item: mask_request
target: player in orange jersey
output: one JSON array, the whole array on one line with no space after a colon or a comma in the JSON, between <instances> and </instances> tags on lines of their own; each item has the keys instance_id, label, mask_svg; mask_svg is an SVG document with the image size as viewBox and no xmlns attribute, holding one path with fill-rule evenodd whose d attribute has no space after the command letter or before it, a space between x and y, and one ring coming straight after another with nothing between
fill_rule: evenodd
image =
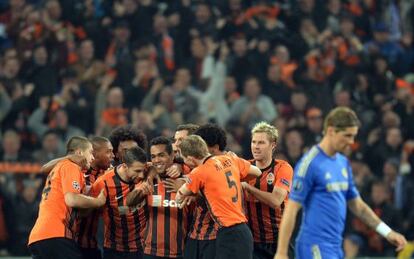
<instances>
[{"instance_id":1,"label":"player in orange jersey","mask_svg":"<svg viewBox=\"0 0 414 259\"><path fill-rule=\"evenodd\" d=\"M193 214L193 221L190 227L187 241L185 246L184 257L186 259L207 259L215 257L216 247L216 237L219 226L213 219L208 209L207 204L204 199L200 197L196 203L196 207ZM226 132L218 126L214 124L206 124L199 127L193 134L200 136L206 142L210 154L215 155L222 155L226 154L225 150L227 143ZM237 161L246 169L251 170L243 166L245 160L232 155L230 157Z\"/></svg>"},{"instance_id":2,"label":"player in orange jersey","mask_svg":"<svg viewBox=\"0 0 414 259\"><path fill-rule=\"evenodd\" d=\"M39 208L39 214L35 224L30 234L28 245L33 257L41 259L46 258L81 258L80 250L75 241L78 232L77 225L75 224L79 209L97 208L102 206L105 202L105 197L102 191L96 198L83 195L84 181L81 170L82 168L68 159L64 159L57 164L50 173L47 179L42 195L42 199ZM83 137L72 137L67 144L67 153L80 155L85 157L86 163L86 168L88 168L94 158L92 153L93 149L92 145L89 140Z\"/></svg>"},{"instance_id":3,"label":"player in orange jersey","mask_svg":"<svg viewBox=\"0 0 414 259\"><path fill-rule=\"evenodd\" d=\"M83 192L83 194L89 195L90 190L93 184L99 176L103 175L105 171L109 168L114 157L112 145L108 139L103 137L95 136L90 140L92 144L94 160L91 162L91 166L87 169L83 170L83 174L85 185ZM101 253L97 247L97 242L96 237L98 225L99 214L99 210L92 210L87 216L79 218L79 232L77 238L77 242L79 245L82 253L83 259L94 259L101 258ZM43 166L43 171L49 173L55 166L58 162L66 158L72 159L73 154L65 157L52 160ZM81 161L80 163L85 163L85 161Z\"/></svg>"},{"instance_id":4,"label":"player in orange jersey","mask_svg":"<svg viewBox=\"0 0 414 259\"><path fill-rule=\"evenodd\" d=\"M240 170L235 161L229 155L213 156L208 152L207 144L200 136L192 135L184 139L178 146L185 163L189 166L194 169L188 176L188 182L181 187L177 193L176 199L181 207L186 197L200 193L206 201L212 217L219 226L216 242L216 258L220 259L223 258L252 258L253 246L253 241L251 232L246 223L247 221L243 211L240 179L250 180L261 175L260 170ZM244 167L252 168L249 162L245 161Z\"/></svg>"}]
</instances>

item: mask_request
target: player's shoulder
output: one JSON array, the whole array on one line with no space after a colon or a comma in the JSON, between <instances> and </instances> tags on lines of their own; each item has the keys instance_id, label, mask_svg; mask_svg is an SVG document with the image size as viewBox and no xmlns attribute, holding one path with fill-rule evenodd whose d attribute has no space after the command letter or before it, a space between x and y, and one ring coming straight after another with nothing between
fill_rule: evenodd
<instances>
[{"instance_id":1,"label":"player's shoulder","mask_svg":"<svg viewBox=\"0 0 414 259\"><path fill-rule=\"evenodd\" d=\"M276 164L275 170L292 170L293 172L293 169L291 165L287 161L280 159L276 159L274 160L275 162L275 166Z\"/></svg>"},{"instance_id":2,"label":"player's shoulder","mask_svg":"<svg viewBox=\"0 0 414 259\"><path fill-rule=\"evenodd\" d=\"M100 182L110 179L115 175L114 168L112 168L107 170L106 169L105 173L104 173L97 178L96 181L96 182Z\"/></svg>"},{"instance_id":3,"label":"player's shoulder","mask_svg":"<svg viewBox=\"0 0 414 259\"><path fill-rule=\"evenodd\" d=\"M64 170L79 170L77 171L81 172L81 167L75 163L68 159L65 159L61 161L56 164L55 169L59 171Z\"/></svg>"},{"instance_id":4,"label":"player's shoulder","mask_svg":"<svg viewBox=\"0 0 414 259\"><path fill-rule=\"evenodd\" d=\"M291 167L291 165L286 160L278 159L274 159L276 165L286 167L286 166Z\"/></svg>"},{"instance_id":5,"label":"player's shoulder","mask_svg":"<svg viewBox=\"0 0 414 259\"><path fill-rule=\"evenodd\" d=\"M320 159L323 159L323 156L321 156L321 152L319 148L317 146L313 146L308 152L304 154L300 160L298 162L295 168L295 175L299 177L304 177L308 175L313 172L316 166L317 169L319 162L320 164Z\"/></svg>"}]
</instances>

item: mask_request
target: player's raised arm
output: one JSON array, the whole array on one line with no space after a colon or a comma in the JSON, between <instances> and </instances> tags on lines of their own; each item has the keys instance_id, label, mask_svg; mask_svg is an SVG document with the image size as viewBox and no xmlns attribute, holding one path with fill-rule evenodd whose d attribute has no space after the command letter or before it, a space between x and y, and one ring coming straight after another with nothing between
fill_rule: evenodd
<instances>
[{"instance_id":1,"label":"player's raised arm","mask_svg":"<svg viewBox=\"0 0 414 259\"><path fill-rule=\"evenodd\" d=\"M397 232L393 230L381 220L367 204L358 196L354 199L348 201L348 206L352 213L356 215L360 219L371 228L374 229L389 242L397 247L396 250L401 251L407 243L407 241L404 236Z\"/></svg>"}]
</instances>

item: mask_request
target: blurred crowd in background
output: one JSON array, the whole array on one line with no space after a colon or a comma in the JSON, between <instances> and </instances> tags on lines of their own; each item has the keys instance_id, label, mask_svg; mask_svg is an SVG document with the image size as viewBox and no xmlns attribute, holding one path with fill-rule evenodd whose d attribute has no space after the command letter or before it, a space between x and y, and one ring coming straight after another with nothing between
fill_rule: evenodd
<instances>
[{"instance_id":1,"label":"blurred crowd in background","mask_svg":"<svg viewBox=\"0 0 414 259\"><path fill-rule=\"evenodd\" d=\"M334 106L349 106L355 110L362 122L357 142L349 151L355 180L363 197L380 217L394 229L406 235L409 240L414 240L414 47L414 1L408 0L207 0L0 0L0 142L0 254L25 255L27 238L36 217L44 175L39 174L40 165L64 154L64 143L73 135L108 135L115 127L131 124L145 132L149 139L159 135L172 136L178 124L215 122L227 130L230 150L250 159L250 128L257 122L266 121L276 126L281 136L275 155L294 166L304 152L321 139L324 114ZM395 252L376 232L350 216L344 242L347 255L387 256Z\"/></svg>"}]
</instances>

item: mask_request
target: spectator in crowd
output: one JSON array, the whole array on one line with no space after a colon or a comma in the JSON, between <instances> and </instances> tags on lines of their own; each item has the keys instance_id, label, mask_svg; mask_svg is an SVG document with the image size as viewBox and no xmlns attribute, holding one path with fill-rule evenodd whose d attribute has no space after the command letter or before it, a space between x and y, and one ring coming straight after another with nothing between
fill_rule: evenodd
<instances>
[{"instance_id":1,"label":"spectator in crowd","mask_svg":"<svg viewBox=\"0 0 414 259\"><path fill-rule=\"evenodd\" d=\"M167 21L166 17L161 14L158 14L153 16L153 30L152 41L156 48L157 56L157 60L158 66L163 74L167 74L171 75L176 67L175 61L174 48L175 43L170 31L169 30Z\"/></svg>"},{"instance_id":2,"label":"spectator in crowd","mask_svg":"<svg viewBox=\"0 0 414 259\"><path fill-rule=\"evenodd\" d=\"M161 78L154 81L154 82L150 90L143 100L141 105L143 110L150 112L153 119L157 125L161 128L166 128L171 130L175 129L176 125L182 123L182 114L179 112L177 110L174 99L174 93L171 87L164 86L164 82Z\"/></svg>"},{"instance_id":3,"label":"spectator in crowd","mask_svg":"<svg viewBox=\"0 0 414 259\"><path fill-rule=\"evenodd\" d=\"M94 120L95 122L95 132L97 135L102 134L108 135L111 130L117 126L123 125L127 125L127 109L124 109L124 94L121 88L117 86L113 88L113 84L116 77L116 73L112 71L108 71L103 77L95 98Z\"/></svg>"},{"instance_id":4,"label":"spectator in crowd","mask_svg":"<svg viewBox=\"0 0 414 259\"><path fill-rule=\"evenodd\" d=\"M11 107L12 103L11 99L10 99L9 95L2 84L0 84L0 122L4 121L3 120L7 115Z\"/></svg>"},{"instance_id":5,"label":"spectator in crowd","mask_svg":"<svg viewBox=\"0 0 414 259\"><path fill-rule=\"evenodd\" d=\"M271 97L275 104L279 104L288 105L290 100L291 91L288 87L282 80L282 70L281 65L277 64L273 64L268 67L266 82L263 85L263 93Z\"/></svg>"},{"instance_id":6,"label":"spectator in crowd","mask_svg":"<svg viewBox=\"0 0 414 259\"><path fill-rule=\"evenodd\" d=\"M183 67L178 69L177 69L172 87L174 91L174 103L178 112L182 115L182 122L186 123L196 121L198 116L198 112L199 102L200 93L191 86L191 75L189 69Z\"/></svg>"},{"instance_id":7,"label":"spectator in crowd","mask_svg":"<svg viewBox=\"0 0 414 259\"><path fill-rule=\"evenodd\" d=\"M78 128L73 126L69 124L69 120L68 115L66 110L62 108L51 107L53 103L51 101L50 97L46 96L39 99L39 107L33 113L28 120L28 126L40 139L50 128L55 129L59 136L60 141L64 144L73 136L84 135L84 132ZM53 112L52 109L56 109Z\"/></svg>"},{"instance_id":8,"label":"spectator in crowd","mask_svg":"<svg viewBox=\"0 0 414 259\"><path fill-rule=\"evenodd\" d=\"M317 143L322 139L323 121L323 116L322 111L318 108L314 107L310 107L306 112L306 126L303 132L304 144L304 146L309 148L310 147Z\"/></svg>"},{"instance_id":9,"label":"spectator in crowd","mask_svg":"<svg viewBox=\"0 0 414 259\"><path fill-rule=\"evenodd\" d=\"M230 116L230 110L229 105L226 100L225 78L227 69L225 61L229 53L229 49L225 43L218 46L218 44L212 41L208 41L208 55L204 58L203 65L203 73L208 81L207 89L202 94L200 100L200 105L199 110L206 120L216 123L221 126L225 126ZM213 56L218 47L219 49L219 56L216 61Z\"/></svg>"},{"instance_id":10,"label":"spectator in crowd","mask_svg":"<svg viewBox=\"0 0 414 259\"><path fill-rule=\"evenodd\" d=\"M23 181L23 188L22 192L16 193L12 201L13 217L13 221L16 223L11 226L12 233L11 231L12 244L10 248L11 254L19 256L23 256L28 254L27 241L28 235L29 237L31 227L33 226L36 220L38 213L39 199L40 193L41 179L28 178Z\"/></svg>"},{"instance_id":11,"label":"spectator in crowd","mask_svg":"<svg viewBox=\"0 0 414 259\"><path fill-rule=\"evenodd\" d=\"M284 147L285 145L284 151L287 160L290 165L295 166L298 161L303 154L304 145L304 141L302 136L299 130L292 128L285 133L284 142Z\"/></svg>"},{"instance_id":12,"label":"spectator in crowd","mask_svg":"<svg viewBox=\"0 0 414 259\"><path fill-rule=\"evenodd\" d=\"M249 75L255 75L257 74L254 62L249 52L248 45L248 41L244 35L241 35L233 39L232 46L232 54L229 59L229 74L233 76L236 80L238 88L238 92L240 93L244 92L242 87L246 80Z\"/></svg>"},{"instance_id":13,"label":"spectator in crowd","mask_svg":"<svg viewBox=\"0 0 414 259\"><path fill-rule=\"evenodd\" d=\"M38 101L42 96L52 96L56 93L58 85L58 80L59 72L56 68L55 63L52 63L50 55L52 54L50 49L48 50L47 46L41 44L36 46L33 50L32 59L26 62L23 67L23 75L26 80L33 83L35 87L34 92L34 102Z\"/></svg>"},{"instance_id":14,"label":"spectator in crowd","mask_svg":"<svg viewBox=\"0 0 414 259\"><path fill-rule=\"evenodd\" d=\"M125 106L130 109L133 107L140 107L143 99L142 96L146 96L150 90L153 86L155 80L159 76L158 69L155 63L148 59L138 59L135 64L134 71L134 76L131 82L125 89Z\"/></svg>"},{"instance_id":15,"label":"spectator in crowd","mask_svg":"<svg viewBox=\"0 0 414 259\"><path fill-rule=\"evenodd\" d=\"M243 125L247 125L248 128L252 128L256 123L262 121L271 122L277 117L277 113L273 101L267 96L261 94L261 86L258 78L253 77L245 79L247 80L244 83L244 93L232 106L230 112L231 121L234 121L242 124Z\"/></svg>"},{"instance_id":16,"label":"spectator in crowd","mask_svg":"<svg viewBox=\"0 0 414 259\"><path fill-rule=\"evenodd\" d=\"M113 39L109 46L108 46L105 58L105 63L107 67L114 69L118 72L117 77L117 82L121 87L125 87L130 81L132 77L132 66L133 62L132 57L133 57L132 52L130 39L131 31L128 23L124 20L120 20L115 23L113 30Z\"/></svg>"},{"instance_id":17,"label":"spectator in crowd","mask_svg":"<svg viewBox=\"0 0 414 259\"><path fill-rule=\"evenodd\" d=\"M386 58L387 62L393 67L397 65L402 55L402 51L401 47L398 43L391 39L390 30L386 24L382 22L378 22L380 23L375 24L373 30L373 40L368 42L364 47L366 52L370 55L381 55Z\"/></svg>"},{"instance_id":18,"label":"spectator in crowd","mask_svg":"<svg viewBox=\"0 0 414 259\"><path fill-rule=\"evenodd\" d=\"M93 98L89 94L87 90L80 83L77 77L77 72L71 68L62 71L62 76L61 74L62 82L62 89L60 94L54 96L54 98L60 107L64 107L67 112L69 121L69 125L70 124L79 128L85 132L91 132L93 127L92 123L93 119L91 115L92 106L93 102Z\"/></svg>"},{"instance_id":19,"label":"spectator in crowd","mask_svg":"<svg viewBox=\"0 0 414 259\"><path fill-rule=\"evenodd\" d=\"M32 156L34 160L42 164L44 164L53 159L62 156L64 152L63 151L63 147L61 141L60 141L58 133L53 130L47 130L42 138L42 145L41 149L35 151Z\"/></svg>"},{"instance_id":20,"label":"spectator in crowd","mask_svg":"<svg viewBox=\"0 0 414 259\"><path fill-rule=\"evenodd\" d=\"M305 114L308 103L308 98L304 91L299 90L295 90L297 91L292 92L290 99L290 105L289 109L287 113L288 119L288 126L289 128L294 127L301 128L305 127Z\"/></svg>"},{"instance_id":21,"label":"spectator in crowd","mask_svg":"<svg viewBox=\"0 0 414 259\"><path fill-rule=\"evenodd\" d=\"M157 128L155 123L154 122L153 118L150 113L144 110L140 110L135 108L131 112L131 123L132 127L136 128L142 131L147 137L152 139L153 138L162 134L159 134L165 130L162 128Z\"/></svg>"},{"instance_id":22,"label":"spectator in crowd","mask_svg":"<svg viewBox=\"0 0 414 259\"><path fill-rule=\"evenodd\" d=\"M385 135L385 139L378 142L377 144L367 148L366 159L372 170L376 176L382 176L382 171L383 165L386 160L390 158L395 158L399 159L401 153L402 147L402 137L400 128L393 127L386 130Z\"/></svg>"},{"instance_id":23,"label":"spectator in crowd","mask_svg":"<svg viewBox=\"0 0 414 259\"><path fill-rule=\"evenodd\" d=\"M76 63L72 65L73 69L76 71L78 82L80 83L87 93L87 96L90 97L95 96L97 91L96 87L98 86L98 78L103 75L105 71L105 67L104 63L100 60L96 58L95 53L95 48L94 43L91 39L86 39L81 41L78 48L78 59ZM93 101L93 99L88 99L88 101Z\"/></svg>"}]
</instances>

